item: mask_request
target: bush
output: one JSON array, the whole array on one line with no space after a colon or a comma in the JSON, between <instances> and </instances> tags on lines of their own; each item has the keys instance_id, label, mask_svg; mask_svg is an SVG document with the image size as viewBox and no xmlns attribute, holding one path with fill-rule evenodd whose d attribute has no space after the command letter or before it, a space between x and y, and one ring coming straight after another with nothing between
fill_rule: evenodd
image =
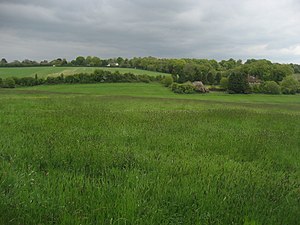
<instances>
[{"instance_id":1,"label":"bush","mask_svg":"<svg viewBox=\"0 0 300 225\"><path fill-rule=\"evenodd\" d=\"M163 82L164 86L168 87L172 85L171 84L173 83L173 78L170 76L166 76L163 80Z\"/></svg>"},{"instance_id":2,"label":"bush","mask_svg":"<svg viewBox=\"0 0 300 225\"><path fill-rule=\"evenodd\" d=\"M292 76L287 76L289 77L285 77L281 83L281 89L283 94L296 94L298 90L300 85L298 80Z\"/></svg>"},{"instance_id":3,"label":"bush","mask_svg":"<svg viewBox=\"0 0 300 225\"><path fill-rule=\"evenodd\" d=\"M227 77L223 77L222 79L221 77L220 84L221 88L225 90L229 89L228 88L228 78Z\"/></svg>"},{"instance_id":4,"label":"bush","mask_svg":"<svg viewBox=\"0 0 300 225\"><path fill-rule=\"evenodd\" d=\"M256 93L263 93L263 89L262 91L263 85L255 83L255 84L250 85L251 89L251 92Z\"/></svg>"},{"instance_id":5,"label":"bush","mask_svg":"<svg viewBox=\"0 0 300 225\"><path fill-rule=\"evenodd\" d=\"M280 94L281 90L280 91L280 86L274 81L266 81L266 82L263 86L263 93L268 94Z\"/></svg>"},{"instance_id":6,"label":"bush","mask_svg":"<svg viewBox=\"0 0 300 225\"><path fill-rule=\"evenodd\" d=\"M195 93L195 87L192 83L188 82L182 84L174 83L171 85L171 88L174 93L183 94L190 94Z\"/></svg>"},{"instance_id":7,"label":"bush","mask_svg":"<svg viewBox=\"0 0 300 225\"><path fill-rule=\"evenodd\" d=\"M16 85L21 86L34 86L39 84L40 80L41 79L31 77L27 77L19 78L15 77L13 78L14 80Z\"/></svg>"},{"instance_id":8,"label":"bush","mask_svg":"<svg viewBox=\"0 0 300 225\"><path fill-rule=\"evenodd\" d=\"M229 77L228 80L228 89L229 93L250 93L250 87L248 82L247 75L241 72L232 72Z\"/></svg>"},{"instance_id":9,"label":"bush","mask_svg":"<svg viewBox=\"0 0 300 225\"><path fill-rule=\"evenodd\" d=\"M147 75L139 75L138 78L139 81L142 82L146 83L150 83L150 77Z\"/></svg>"},{"instance_id":10,"label":"bush","mask_svg":"<svg viewBox=\"0 0 300 225\"><path fill-rule=\"evenodd\" d=\"M2 80L2 85L0 85L4 88L15 88L15 82L13 78L7 78Z\"/></svg>"}]
</instances>

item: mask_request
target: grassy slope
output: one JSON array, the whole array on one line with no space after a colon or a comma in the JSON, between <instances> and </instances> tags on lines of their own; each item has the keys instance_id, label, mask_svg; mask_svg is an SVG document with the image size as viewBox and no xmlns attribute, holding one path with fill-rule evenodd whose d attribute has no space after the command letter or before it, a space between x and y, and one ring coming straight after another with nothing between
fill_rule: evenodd
<instances>
[{"instance_id":1,"label":"grassy slope","mask_svg":"<svg viewBox=\"0 0 300 225\"><path fill-rule=\"evenodd\" d=\"M169 98L186 99L205 100L218 101L225 102L233 102L250 103L254 102L275 103L300 103L300 99L299 95L267 95L263 94L235 95L231 95L224 93L213 93L201 95L201 94L182 95L173 93L167 88L162 87L162 85L155 83L146 84L142 83L122 83L110 84L82 84L72 85L68 84L58 85L50 85L30 87L20 88L16 90L23 90L28 91L30 90L43 91L65 93L79 93L97 95L116 96L120 95L133 96L143 96L148 97Z\"/></svg>"},{"instance_id":2,"label":"grassy slope","mask_svg":"<svg viewBox=\"0 0 300 225\"><path fill-rule=\"evenodd\" d=\"M174 95L165 88L155 84L99 84L95 85L60 85L11 90L0 90L0 141L1 145L0 160L0 223L5 224L195 224L244 224L246 217L260 224L297 224L300 213L299 201L300 169L300 107L299 96L277 96L247 95L244 102L242 96L213 94L184 96ZM192 98L183 100L175 97Z\"/></svg>"},{"instance_id":3,"label":"grassy slope","mask_svg":"<svg viewBox=\"0 0 300 225\"><path fill-rule=\"evenodd\" d=\"M114 72L115 71L120 71L121 73L125 73L130 72L139 75L143 74L147 74L152 76L163 75L167 75L167 74L155 72L136 69L124 68L107 68L101 67L97 68L93 67L22 67L20 68L0 68L0 77L2 78L15 76L16 77L21 77L32 76L32 78L36 74L40 77L54 76L58 76L62 73L65 75L69 75L77 73L85 72L90 73L92 72L96 69L101 69L110 71Z\"/></svg>"}]
</instances>

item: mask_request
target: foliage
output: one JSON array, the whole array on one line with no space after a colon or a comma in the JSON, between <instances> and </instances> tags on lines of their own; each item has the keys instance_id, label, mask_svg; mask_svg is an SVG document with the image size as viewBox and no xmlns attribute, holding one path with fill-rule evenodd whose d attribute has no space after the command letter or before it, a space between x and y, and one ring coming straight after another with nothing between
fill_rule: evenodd
<instances>
[{"instance_id":1,"label":"foliage","mask_svg":"<svg viewBox=\"0 0 300 225\"><path fill-rule=\"evenodd\" d=\"M166 76L162 81L165 87L167 87L171 86L171 85L173 82L173 77L171 76Z\"/></svg>"},{"instance_id":2,"label":"foliage","mask_svg":"<svg viewBox=\"0 0 300 225\"><path fill-rule=\"evenodd\" d=\"M250 93L250 88L247 77L248 77L247 75L241 72L232 72L229 77L228 80L228 89L229 93Z\"/></svg>"},{"instance_id":3,"label":"foliage","mask_svg":"<svg viewBox=\"0 0 300 225\"><path fill-rule=\"evenodd\" d=\"M16 86L14 79L12 78L6 78L2 80L2 82L1 87L4 88L15 88L15 84Z\"/></svg>"},{"instance_id":4,"label":"foliage","mask_svg":"<svg viewBox=\"0 0 300 225\"><path fill-rule=\"evenodd\" d=\"M252 94L253 93L263 93L263 89L262 91L263 85L262 84L254 83L256 84L251 84L250 86Z\"/></svg>"},{"instance_id":5,"label":"foliage","mask_svg":"<svg viewBox=\"0 0 300 225\"><path fill-rule=\"evenodd\" d=\"M277 82L281 81L284 77L291 75L294 71L296 72L300 66L296 64L284 64L272 63L271 61L263 59L262 60L250 59L243 64L241 60L237 60L231 59L218 62L216 60L200 59L191 59L187 58L181 59L172 59L149 57L135 57L130 59L121 57L105 59L101 59L95 56L79 56L69 62L65 59L59 58L53 60L49 62L45 60L38 62L26 59L20 62L16 60L12 62L8 62L3 58L0 63L0 67L45 67L49 66L62 67L107 67L109 64L111 67L139 69L153 72L166 73L172 74L175 82L182 83L189 81L201 81L205 84L211 84L209 85L219 84L222 77L227 76L233 71L238 69L249 76L253 76L263 81L268 81L272 80Z\"/></svg>"},{"instance_id":6,"label":"foliage","mask_svg":"<svg viewBox=\"0 0 300 225\"><path fill-rule=\"evenodd\" d=\"M299 82L296 78L292 76L287 76L289 77L285 77L281 83L280 82L282 93L285 94L296 94L299 88Z\"/></svg>"},{"instance_id":7,"label":"foliage","mask_svg":"<svg viewBox=\"0 0 300 225\"><path fill-rule=\"evenodd\" d=\"M263 88L263 93L268 94L280 94L281 92L280 86L274 81L266 81L264 84L262 90Z\"/></svg>"},{"instance_id":8,"label":"foliage","mask_svg":"<svg viewBox=\"0 0 300 225\"><path fill-rule=\"evenodd\" d=\"M221 72L217 72L216 75L215 80L215 84L218 84L216 85L220 84L221 78L222 80L222 76Z\"/></svg>"},{"instance_id":9,"label":"foliage","mask_svg":"<svg viewBox=\"0 0 300 225\"><path fill-rule=\"evenodd\" d=\"M182 84L174 83L171 85L171 88L174 93L183 94L191 94L195 93L195 87L191 82L187 82Z\"/></svg>"},{"instance_id":10,"label":"foliage","mask_svg":"<svg viewBox=\"0 0 300 225\"><path fill-rule=\"evenodd\" d=\"M291 66L289 65L274 64L273 67L270 80L278 82L282 81L285 77L290 76L292 76L294 72Z\"/></svg>"},{"instance_id":11,"label":"foliage","mask_svg":"<svg viewBox=\"0 0 300 225\"><path fill-rule=\"evenodd\" d=\"M220 81L220 86L225 90L229 89L228 88L228 78L226 77L222 77L222 79Z\"/></svg>"},{"instance_id":12,"label":"foliage","mask_svg":"<svg viewBox=\"0 0 300 225\"><path fill-rule=\"evenodd\" d=\"M82 84L87 83L119 83L142 82L147 83L156 81L161 82L161 76L154 77L147 75L137 75L130 73L121 74L117 71L113 72L102 70L95 70L92 74L82 73L66 76L62 75L54 77L48 75L47 79L35 77L36 78L30 77L17 78L19 77L8 78L11 80L18 86L33 86L45 84L60 84L67 83L71 84L82 83ZM12 87L6 84L5 79L4 81L2 87Z\"/></svg>"},{"instance_id":13,"label":"foliage","mask_svg":"<svg viewBox=\"0 0 300 225\"><path fill-rule=\"evenodd\" d=\"M207 75L207 80L208 84L213 85L216 81L216 72L214 70L210 70Z\"/></svg>"}]
</instances>

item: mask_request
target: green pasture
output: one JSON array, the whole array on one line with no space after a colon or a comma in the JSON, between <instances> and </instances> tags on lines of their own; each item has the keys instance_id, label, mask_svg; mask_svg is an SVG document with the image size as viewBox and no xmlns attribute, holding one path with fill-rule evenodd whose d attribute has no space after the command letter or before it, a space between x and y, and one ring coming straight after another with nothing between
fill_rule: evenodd
<instances>
[{"instance_id":1,"label":"green pasture","mask_svg":"<svg viewBox=\"0 0 300 225\"><path fill-rule=\"evenodd\" d=\"M171 98L180 99L203 100L214 101L218 101L225 104L226 102L247 103L252 103L259 102L257 103L275 104L280 103L284 104L288 103L295 104L300 104L300 99L299 95L278 95L256 94L237 94L231 95L226 93L218 92L214 92L207 94L193 94L185 95L173 93L169 88L164 88L161 84L157 83L116 83L112 84L108 83L100 83L96 84L76 84L44 85L31 87L27 87L17 88L18 91L31 91L44 92L67 93L72 93L92 95L115 96L126 96L149 97L153 97L170 99Z\"/></svg>"},{"instance_id":2,"label":"green pasture","mask_svg":"<svg viewBox=\"0 0 300 225\"><path fill-rule=\"evenodd\" d=\"M121 73L132 73L138 75L143 75L145 74L153 76L161 75L163 76L169 74L162 73L143 70L127 68L119 68L97 67L22 67L6 68L2 67L1 69L0 67L0 76L1 78L12 77L27 77L29 76L34 77L37 73L38 77L43 78L49 76L58 76L62 74L66 75L72 75L78 73L91 73L96 69L100 69L109 71L113 72L118 71Z\"/></svg>"},{"instance_id":3,"label":"green pasture","mask_svg":"<svg viewBox=\"0 0 300 225\"><path fill-rule=\"evenodd\" d=\"M0 89L0 224L134 224L138 225L145 224L225 224L248 225L252 224L293 225L300 223L300 96L233 95L219 93L186 95L177 95L159 84L132 84L47 85L28 88Z\"/></svg>"}]
</instances>

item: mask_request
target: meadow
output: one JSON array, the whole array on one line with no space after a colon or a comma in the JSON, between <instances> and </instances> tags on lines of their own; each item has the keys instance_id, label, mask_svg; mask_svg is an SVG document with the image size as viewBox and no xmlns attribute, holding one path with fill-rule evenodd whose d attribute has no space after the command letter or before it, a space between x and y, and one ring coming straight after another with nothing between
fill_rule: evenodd
<instances>
[{"instance_id":1,"label":"meadow","mask_svg":"<svg viewBox=\"0 0 300 225\"><path fill-rule=\"evenodd\" d=\"M127 68L121 68L99 67L10 67L12 68L6 67L1 67L0 70L0 78L13 77L20 77L18 78L27 77L34 77L36 73L37 74L39 78L44 78L48 76L58 76L62 74L66 75L71 75L79 73L92 73L95 69L99 69L113 72L118 71L121 73L132 73L136 75L143 75L145 74L153 76L162 75L162 76L170 74L149 71L137 69Z\"/></svg>"},{"instance_id":2,"label":"meadow","mask_svg":"<svg viewBox=\"0 0 300 225\"><path fill-rule=\"evenodd\" d=\"M54 85L10 89L0 89L0 200L0 224L184 224L253 224L292 225L300 223L300 95L278 96L253 94L249 95L230 95L222 93L179 95L156 83L106 84Z\"/></svg>"}]
</instances>

